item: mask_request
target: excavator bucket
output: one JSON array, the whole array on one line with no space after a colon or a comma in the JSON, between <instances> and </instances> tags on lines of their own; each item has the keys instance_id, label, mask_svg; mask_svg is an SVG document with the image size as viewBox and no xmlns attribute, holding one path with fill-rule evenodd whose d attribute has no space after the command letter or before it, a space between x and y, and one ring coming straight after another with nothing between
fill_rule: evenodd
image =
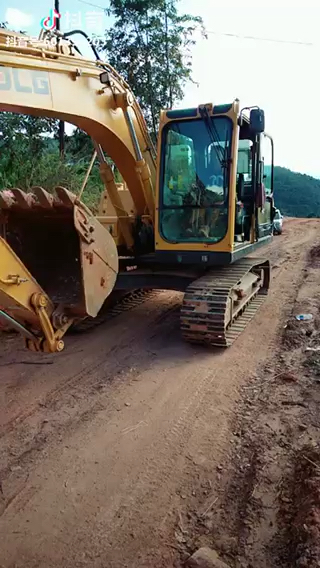
<instances>
[{"instance_id":1,"label":"excavator bucket","mask_svg":"<svg viewBox=\"0 0 320 568\"><path fill-rule=\"evenodd\" d=\"M114 287L118 271L118 256L116 246L111 235L95 218L91 211L72 193L62 187L57 187L54 195L40 187L34 187L29 194L17 188L0 191L0 228L1 232L0 285L0 304L6 296L4 312L14 317L7 306L11 298L15 304L20 301L25 308L24 321L25 326L39 331L36 324L37 319L30 309L31 304L27 289L32 279L34 293L45 294L50 317L56 310L60 315L60 321L73 320L88 316L95 317ZM26 315L29 309L30 317Z\"/></svg>"}]
</instances>

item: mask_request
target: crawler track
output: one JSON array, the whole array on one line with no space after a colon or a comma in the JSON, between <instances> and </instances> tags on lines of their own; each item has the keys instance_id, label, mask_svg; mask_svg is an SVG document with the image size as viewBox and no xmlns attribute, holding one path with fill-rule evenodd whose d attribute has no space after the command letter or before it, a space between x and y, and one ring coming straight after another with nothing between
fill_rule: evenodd
<instances>
[{"instance_id":1,"label":"crawler track","mask_svg":"<svg viewBox=\"0 0 320 568\"><path fill-rule=\"evenodd\" d=\"M130 310L140 305L157 294L156 290L139 289L132 292L126 293L120 296L120 294L116 296L108 302L108 299L97 316L96 318L88 317L77 323L72 326L71 332L78 333L84 333L114 318L122 313Z\"/></svg>"},{"instance_id":2,"label":"crawler track","mask_svg":"<svg viewBox=\"0 0 320 568\"><path fill-rule=\"evenodd\" d=\"M208 344L221 347L228 347L233 343L246 327L249 321L253 318L268 292L270 277L270 265L268 260L259 258L246 258L240 260L232 265L214 271L192 283L186 290L181 311L181 326L182 334L185 340L192 343ZM251 273L261 275L257 282L247 290L242 302L235 300L235 290L241 288L242 284Z\"/></svg>"}]
</instances>

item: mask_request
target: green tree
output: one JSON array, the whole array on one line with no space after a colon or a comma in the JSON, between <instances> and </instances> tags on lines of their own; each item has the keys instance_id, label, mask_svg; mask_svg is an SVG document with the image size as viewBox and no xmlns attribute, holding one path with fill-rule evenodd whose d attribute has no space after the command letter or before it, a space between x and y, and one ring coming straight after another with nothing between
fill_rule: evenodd
<instances>
[{"instance_id":1,"label":"green tree","mask_svg":"<svg viewBox=\"0 0 320 568\"><path fill-rule=\"evenodd\" d=\"M28 187L34 177L34 173L38 166L39 161L48 145L46 136L55 135L57 128L57 121L52 119L7 112L0 112L0 187L12 186L22 182L23 187ZM7 29L7 22L0 22L0 29Z\"/></svg>"},{"instance_id":2,"label":"green tree","mask_svg":"<svg viewBox=\"0 0 320 568\"><path fill-rule=\"evenodd\" d=\"M140 103L147 123L156 139L158 127L159 113L162 108L172 107L175 103L183 98L183 89L187 82L192 80L191 48L195 41L195 32L199 31L205 36L202 18L187 14L179 15L177 8L177 0L110 0L110 6L106 13L113 18L114 22L111 28L106 32L105 40L101 41L99 49L103 50L109 63L125 78Z\"/></svg>"},{"instance_id":3,"label":"green tree","mask_svg":"<svg viewBox=\"0 0 320 568\"><path fill-rule=\"evenodd\" d=\"M53 133L56 127L56 122L51 119L7 112L0 113L0 186L3 187L15 185L19 180L24 179L26 187L32 182L33 174L39 160L47 147L47 136Z\"/></svg>"},{"instance_id":4,"label":"green tree","mask_svg":"<svg viewBox=\"0 0 320 568\"><path fill-rule=\"evenodd\" d=\"M85 159L90 159L92 155L94 149L92 141L88 134L79 128L76 128L71 136L68 137L66 141L66 147L67 153L73 156L74 160Z\"/></svg>"}]
</instances>

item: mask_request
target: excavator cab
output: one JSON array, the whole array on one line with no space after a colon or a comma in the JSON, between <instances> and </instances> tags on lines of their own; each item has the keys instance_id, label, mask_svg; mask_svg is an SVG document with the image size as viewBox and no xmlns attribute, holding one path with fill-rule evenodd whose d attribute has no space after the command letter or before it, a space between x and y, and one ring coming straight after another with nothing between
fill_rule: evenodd
<instances>
[{"instance_id":1,"label":"excavator cab","mask_svg":"<svg viewBox=\"0 0 320 568\"><path fill-rule=\"evenodd\" d=\"M264 112L260 109L252 108L249 117L240 112L238 100L229 105L203 105L193 109L162 111L158 148L159 157L157 199L159 206L159 214L157 222L156 254L158 259L175 262L180 257L185 264L203 263L210 266L232 261L240 256L248 253L272 239L271 198L264 199L262 204L259 196L263 189L265 167L269 167L269 177L273 185L273 142L264 132ZM188 147L188 162L181 166L180 177L183 180L178 191L178 170L176 166L176 156ZM269 166L265 164L263 150L266 145L271 152Z\"/></svg>"}]
</instances>

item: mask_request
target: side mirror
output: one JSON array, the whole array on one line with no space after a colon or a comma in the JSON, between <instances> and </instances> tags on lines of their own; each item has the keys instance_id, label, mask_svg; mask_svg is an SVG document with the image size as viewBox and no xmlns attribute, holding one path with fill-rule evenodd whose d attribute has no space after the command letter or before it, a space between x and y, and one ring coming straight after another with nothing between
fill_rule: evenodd
<instances>
[{"instance_id":1,"label":"side mirror","mask_svg":"<svg viewBox=\"0 0 320 568\"><path fill-rule=\"evenodd\" d=\"M264 112L263 110L258 108L259 109L252 109L250 113L250 127L254 134L259 134L265 131L265 117Z\"/></svg>"}]
</instances>

